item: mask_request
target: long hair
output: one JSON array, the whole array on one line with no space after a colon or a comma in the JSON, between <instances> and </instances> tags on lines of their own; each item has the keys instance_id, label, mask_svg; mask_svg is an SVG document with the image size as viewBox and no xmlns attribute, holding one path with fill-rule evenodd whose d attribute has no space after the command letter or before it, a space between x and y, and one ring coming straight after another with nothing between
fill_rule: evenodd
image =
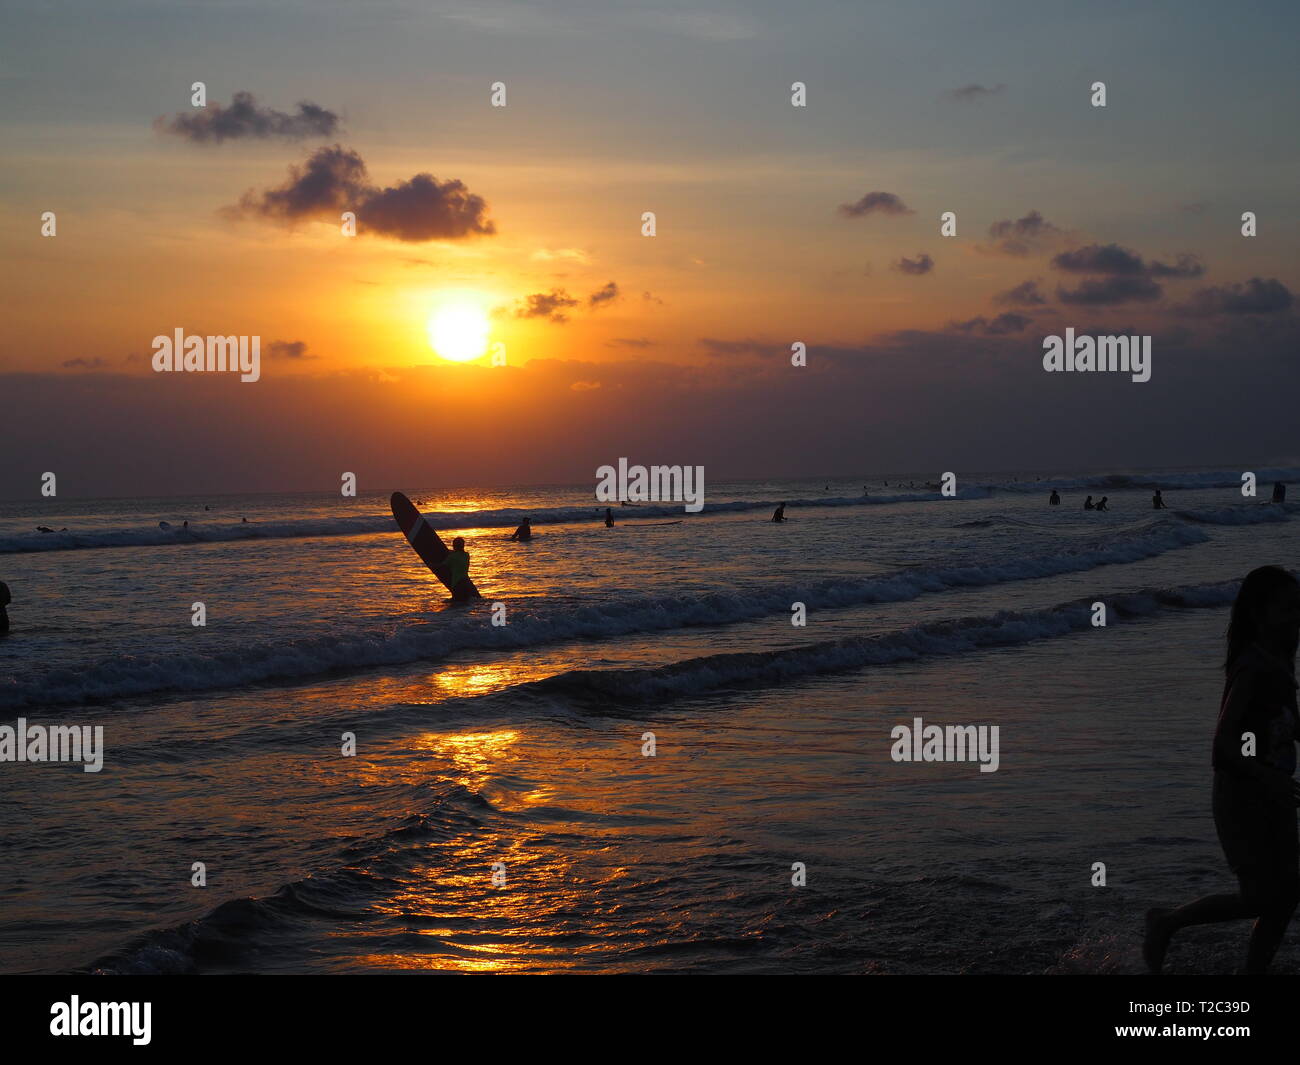
<instances>
[{"instance_id":1,"label":"long hair","mask_svg":"<svg viewBox=\"0 0 1300 1065\"><path fill-rule=\"evenodd\" d=\"M1290 573L1278 566L1269 565L1257 568L1249 573L1243 581L1232 608L1230 620L1226 635L1227 651L1224 665L1225 671L1229 670L1239 654L1249 645L1257 640L1260 634L1258 619L1268 602L1276 596L1286 591L1296 589L1300 583Z\"/></svg>"}]
</instances>

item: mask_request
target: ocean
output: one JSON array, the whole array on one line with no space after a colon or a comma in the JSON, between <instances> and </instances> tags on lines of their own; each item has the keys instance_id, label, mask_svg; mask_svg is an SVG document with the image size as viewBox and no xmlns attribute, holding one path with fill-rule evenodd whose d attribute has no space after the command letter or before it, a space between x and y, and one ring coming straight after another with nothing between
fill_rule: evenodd
<instances>
[{"instance_id":1,"label":"ocean","mask_svg":"<svg viewBox=\"0 0 1300 1065\"><path fill-rule=\"evenodd\" d=\"M125 973L503 971L785 973L1067 973L1140 971L1141 914L1234 885L1217 845L1210 809L1210 742L1222 684L1223 633L1237 581L1265 563L1295 565L1300 503L1267 503L1272 481L1300 481L1300 469L1258 470L1259 497L1243 498L1240 470L962 475L955 499L926 486L937 474L708 484L705 510L687 515L679 503L615 508L616 528L606 529L589 485L424 491L396 485L352 498L315 494L0 503L0 578L12 589L11 634L0 641L0 724L103 726L103 765L6 763L0 792L0 971ZM463 534L483 601L454 606L396 528L387 496L400 487L446 538ZM996 772L971 761L895 761L893 729L914 723L998 727ZM1245 924L1186 929L1172 947L1167 972L1231 972L1245 954ZM1300 971L1294 931L1274 963L1278 971ZM524 514L533 517L535 540L516 545L505 538ZM1105 513L1082 509L1084 495L1109 496Z\"/></svg>"}]
</instances>

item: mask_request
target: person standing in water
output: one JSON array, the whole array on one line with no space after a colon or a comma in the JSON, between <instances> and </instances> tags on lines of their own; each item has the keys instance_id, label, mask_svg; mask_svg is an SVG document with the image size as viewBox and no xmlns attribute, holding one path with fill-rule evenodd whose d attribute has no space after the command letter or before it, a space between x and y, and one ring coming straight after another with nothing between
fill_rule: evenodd
<instances>
[{"instance_id":1,"label":"person standing in water","mask_svg":"<svg viewBox=\"0 0 1300 1065\"><path fill-rule=\"evenodd\" d=\"M1095 511L1108 511L1107 503L1108 499L1108 496L1103 496L1094 507Z\"/></svg>"},{"instance_id":2,"label":"person standing in water","mask_svg":"<svg viewBox=\"0 0 1300 1065\"><path fill-rule=\"evenodd\" d=\"M470 558L465 550L465 542L463 537L456 537L453 541L451 552L447 555L447 561L450 571L452 597L454 601L463 602L471 598L468 574L470 563Z\"/></svg>"},{"instance_id":3,"label":"person standing in water","mask_svg":"<svg viewBox=\"0 0 1300 1065\"><path fill-rule=\"evenodd\" d=\"M612 508L607 507L604 522L606 528L612 528L615 523L612 514Z\"/></svg>"},{"instance_id":4,"label":"person standing in water","mask_svg":"<svg viewBox=\"0 0 1300 1065\"><path fill-rule=\"evenodd\" d=\"M772 517L771 521L775 523L780 523L786 520L784 513L786 504L783 501L776 509Z\"/></svg>"},{"instance_id":5,"label":"person standing in water","mask_svg":"<svg viewBox=\"0 0 1300 1065\"><path fill-rule=\"evenodd\" d=\"M1152 504L1154 509L1168 509L1164 501L1163 500L1161 490L1156 489L1152 498Z\"/></svg>"},{"instance_id":6,"label":"person standing in water","mask_svg":"<svg viewBox=\"0 0 1300 1065\"><path fill-rule=\"evenodd\" d=\"M1273 485L1271 501L1274 503L1285 503L1286 497L1286 484L1282 482L1277 482Z\"/></svg>"},{"instance_id":7,"label":"person standing in water","mask_svg":"<svg viewBox=\"0 0 1300 1065\"><path fill-rule=\"evenodd\" d=\"M1173 910L1154 908L1147 912L1143 956L1151 972L1160 972L1172 935L1179 929L1193 925L1254 918L1244 972L1257 975L1267 972L1300 897L1300 839L1297 832L1296 742L1300 737L1294 664L1300 635L1300 581L1278 566L1265 566L1248 573L1234 602L1227 634L1226 681L1213 742L1212 807L1216 828L1227 862L1240 883L1237 893L1209 895Z\"/></svg>"},{"instance_id":8,"label":"person standing in water","mask_svg":"<svg viewBox=\"0 0 1300 1065\"><path fill-rule=\"evenodd\" d=\"M1083 507L1083 509L1088 510L1095 510L1091 495L1086 497Z\"/></svg>"},{"instance_id":9,"label":"person standing in water","mask_svg":"<svg viewBox=\"0 0 1300 1065\"><path fill-rule=\"evenodd\" d=\"M1049 497L1049 505L1054 505L1052 506L1060 505L1061 501L1059 494L1054 488Z\"/></svg>"},{"instance_id":10,"label":"person standing in water","mask_svg":"<svg viewBox=\"0 0 1300 1065\"><path fill-rule=\"evenodd\" d=\"M7 634L10 628L10 624L7 612L7 607L11 601L11 596L10 591L6 583L0 581L0 635Z\"/></svg>"},{"instance_id":11,"label":"person standing in water","mask_svg":"<svg viewBox=\"0 0 1300 1065\"><path fill-rule=\"evenodd\" d=\"M530 517L525 517L520 525L508 539L511 541L524 542L530 541L532 535L530 521Z\"/></svg>"}]
</instances>

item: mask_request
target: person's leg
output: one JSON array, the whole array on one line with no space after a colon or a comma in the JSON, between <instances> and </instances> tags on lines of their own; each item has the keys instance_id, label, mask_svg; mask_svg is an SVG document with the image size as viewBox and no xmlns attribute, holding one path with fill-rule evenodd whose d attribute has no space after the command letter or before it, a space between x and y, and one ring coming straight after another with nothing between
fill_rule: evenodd
<instances>
[{"instance_id":1,"label":"person's leg","mask_svg":"<svg viewBox=\"0 0 1300 1065\"><path fill-rule=\"evenodd\" d=\"M1206 896L1175 909L1153 908L1147 912L1143 956L1150 972L1159 973L1173 933L1182 928L1199 924L1217 923L1254 917L1259 913L1239 893L1229 894L1224 893Z\"/></svg>"},{"instance_id":2,"label":"person's leg","mask_svg":"<svg viewBox=\"0 0 1300 1065\"><path fill-rule=\"evenodd\" d=\"M1268 819L1271 832L1270 862L1261 870L1258 886L1260 915L1253 928L1249 943L1245 972L1252 974L1264 974L1269 967L1300 899L1300 841L1297 837L1296 811L1292 808ZM1243 889L1249 887L1243 880Z\"/></svg>"}]
</instances>

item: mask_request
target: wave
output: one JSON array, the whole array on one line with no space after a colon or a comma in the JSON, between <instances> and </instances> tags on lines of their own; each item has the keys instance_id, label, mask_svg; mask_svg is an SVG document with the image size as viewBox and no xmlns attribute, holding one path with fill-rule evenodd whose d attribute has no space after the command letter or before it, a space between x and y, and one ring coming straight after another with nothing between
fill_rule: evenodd
<instances>
[{"instance_id":1,"label":"wave","mask_svg":"<svg viewBox=\"0 0 1300 1065\"><path fill-rule=\"evenodd\" d=\"M1042 493L1054 488L1061 490L1096 489L1115 491L1147 489L1203 489L1226 488L1241 489L1243 469L1210 471L1150 471L1109 474L1075 474L1058 477L1041 477L1034 481L994 482L983 486L999 491L1018 493ZM1276 482L1293 483L1300 480L1300 467L1271 467L1252 471L1261 485Z\"/></svg>"},{"instance_id":2,"label":"wave","mask_svg":"<svg viewBox=\"0 0 1300 1065\"><path fill-rule=\"evenodd\" d=\"M817 674L841 672L938 655L957 654L994 647L1021 644L1092 628L1092 597L1036 611L1015 612L926 623L895 632L869 637L850 637L759 652L739 652L711 655L649 669L574 670L523 686L543 694L590 699L602 706L696 695L738 686L767 686ZM1231 603L1239 585L1236 581L1176 589L1152 589L1104 598L1110 622L1147 617L1172 608L1220 607Z\"/></svg>"},{"instance_id":3,"label":"wave","mask_svg":"<svg viewBox=\"0 0 1300 1065\"><path fill-rule=\"evenodd\" d=\"M1277 504L1255 502L1215 508L1207 508L1192 510L1179 510L1172 512L1178 517L1186 521L1202 524L1221 525L1244 525L1273 522L1288 521L1290 514L1300 512L1300 504L1295 503Z\"/></svg>"},{"instance_id":4,"label":"wave","mask_svg":"<svg viewBox=\"0 0 1300 1065\"><path fill-rule=\"evenodd\" d=\"M508 626L486 626L480 613L490 605L425 622L397 624L388 628L306 636L277 643L250 644L206 654L120 656L71 668L32 671L0 682L0 711L12 712L35 706L97 702L170 691L218 690L253 683L298 680L318 675L434 660L465 650L505 650L577 640L597 640L637 633L726 625L789 612L792 602L804 602L811 611L904 601L957 588L976 587L1085 571L1102 565L1131 563L1210 539L1193 525L1161 518L1072 550L1062 550L1048 556L930 567L916 566L881 576L730 589L692 596L664 596L594 601L577 606L529 602L513 609Z\"/></svg>"},{"instance_id":5,"label":"wave","mask_svg":"<svg viewBox=\"0 0 1300 1065\"><path fill-rule=\"evenodd\" d=\"M396 532L398 527L390 514L329 518L313 518L221 524L195 523L186 528L139 527L120 529L18 533L0 536L0 554L130 547L148 547L270 539L358 536ZM586 524L594 526L606 507L593 501L588 505L545 508L506 508L470 511L426 511L424 516L438 530L455 531L479 528L514 528L528 515L535 525ZM641 504L626 508L615 508L620 520L631 518L696 518L712 514L772 510L777 503L770 500L735 500L707 504L699 514L685 513L682 502ZM788 510L810 507L842 507L944 500L939 492L915 492L867 497L838 497L785 500ZM974 487L958 491L953 499L987 499L991 489Z\"/></svg>"}]
</instances>

